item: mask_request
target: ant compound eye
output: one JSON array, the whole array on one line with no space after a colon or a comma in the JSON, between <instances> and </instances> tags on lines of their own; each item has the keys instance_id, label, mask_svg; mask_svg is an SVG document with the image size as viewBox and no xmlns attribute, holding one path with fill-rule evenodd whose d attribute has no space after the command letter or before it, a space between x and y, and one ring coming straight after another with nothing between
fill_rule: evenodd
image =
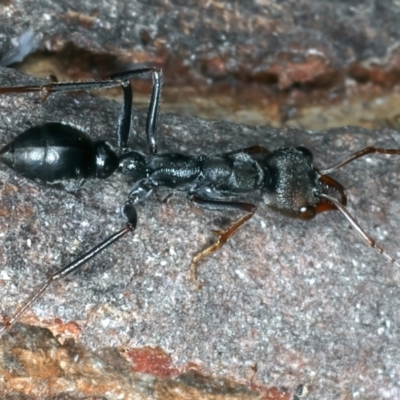
<instances>
[{"instance_id":1,"label":"ant compound eye","mask_svg":"<svg viewBox=\"0 0 400 400\"><path fill-rule=\"evenodd\" d=\"M299 218L302 220L309 220L314 218L316 214L316 207L312 205L307 205L309 206L304 206L300 208L299 213Z\"/></svg>"}]
</instances>

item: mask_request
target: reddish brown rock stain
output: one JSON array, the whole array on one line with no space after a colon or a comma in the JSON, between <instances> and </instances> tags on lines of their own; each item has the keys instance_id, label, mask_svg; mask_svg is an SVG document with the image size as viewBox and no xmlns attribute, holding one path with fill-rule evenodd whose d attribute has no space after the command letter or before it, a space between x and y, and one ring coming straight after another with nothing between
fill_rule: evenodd
<instances>
[{"instance_id":1,"label":"reddish brown rock stain","mask_svg":"<svg viewBox=\"0 0 400 400\"><path fill-rule=\"evenodd\" d=\"M180 373L179 369L173 366L170 356L161 349L157 347L156 348L148 347L142 347L144 348L130 349L125 353L126 358L131 362L133 371L150 374L157 377L171 377Z\"/></svg>"}]
</instances>

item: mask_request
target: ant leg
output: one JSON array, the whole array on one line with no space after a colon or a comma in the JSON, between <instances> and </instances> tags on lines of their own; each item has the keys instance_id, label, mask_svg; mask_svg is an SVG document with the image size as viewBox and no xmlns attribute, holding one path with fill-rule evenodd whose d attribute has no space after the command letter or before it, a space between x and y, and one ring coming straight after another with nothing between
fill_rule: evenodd
<instances>
[{"instance_id":1,"label":"ant leg","mask_svg":"<svg viewBox=\"0 0 400 400\"><path fill-rule=\"evenodd\" d=\"M149 147L149 151L151 155L156 154L157 150L156 138L157 134L156 130L157 128L157 121L159 109L160 101L162 86L162 71L153 70L152 72L153 86L151 98L147 115L146 126L146 130L147 140Z\"/></svg>"},{"instance_id":2,"label":"ant leg","mask_svg":"<svg viewBox=\"0 0 400 400\"><path fill-rule=\"evenodd\" d=\"M50 74L49 77L50 81L54 83L58 82L58 81L57 77L53 74ZM45 93L41 101L41 103L44 103L50 95L50 92L46 92L48 93Z\"/></svg>"},{"instance_id":3,"label":"ant leg","mask_svg":"<svg viewBox=\"0 0 400 400\"><path fill-rule=\"evenodd\" d=\"M351 225L361 237L366 244L371 247L380 254L384 256L387 260L396 266L400 268L400 263L395 259L385 252L383 248L377 245L374 239L366 233L352 216L341 202L337 199L333 197L323 193L318 196L327 200L333 204L346 218L350 223Z\"/></svg>"},{"instance_id":4,"label":"ant leg","mask_svg":"<svg viewBox=\"0 0 400 400\"><path fill-rule=\"evenodd\" d=\"M239 228L248 220L253 216L256 211L257 207L251 203L211 200L193 196L190 200L204 207L223 210L233 209L246 211L247 213L229 226L223 230L213 230L212 232L219 236L218 237L217 241L212 245L197 253L192 259L190 270L190 276L193 283L197 283L198 288L200 285L196 282L198 281L197 266L198 262L205 257L220 249Z\"/></svg>"},{"instance_id":5,"label":"ant leg","mask_svg":"<svg viewBox=\"0 0 400 400\"><path fill-rule=\"evenodd\" d=\"M51 274L43 285L27 299L25 303L7 322L0 330L0 337L16 323L27 309L31 306L54 281L63 279L63 278L79 269L84 264L104 250L112 244L117 241L129 232L133 232L136 228L137 222L137 216L136 211L133 205L129 203L126 203L122 211L127 220L127 223L125 227L117 232L111 235L102 242L91 249L66 266Z\"/></svg>"},{"instance_id":6,"label":"ant leg","mask_svg":"<svg viewBox=\"0 0 400 400\"><path fill-rule=\"evenodd\" d=\"M153 191L153 188L145 182L144 181L140 181L135 184L135 185L130 192L128 196L130 203L131 201L134 205L144 200L149 196L150 196Z\"/></svg>"},{"instance_id":7,"label":"ant leg","mask_svg":"<svg viewBox=\"0 0 400 400\"><path fill-rule=\"evenodd\" d=\"M118 142L118 146L120 150L126 149L129 135L130 132L132 107L132 87L129 80L121 83L121 87L123 90L124 97L120 113L118 119L116 134Z\"/></svg>"},{"instance_id":8,"label":"ant leg","mask_svg":"<svg viewBox=\"0 0 400 400\"><path fill-rule=\"evenodd\" d=\"M400 149L391 149L372 147L367 147L354 153L349 156L343 160L325 169L318 171L322 175L326 175L357 159L367 155L376 153L381 154L400 155Z\"/></svg>"},{"instance_id":9,"label":"ant leg","mask_svg":"<svg viewBox=\"0 0 400 400\"><path fill-rule=\"evenodd\" d=\"M145 68L138 68L120 73L110 75L102 79L96 79L91 81L69 82L54 82L42 85L13 86L7 87L0 87L0 94L36 92L42 92L47 93L68 91L87 90L105 89L121 85L121 83L125 82L137 76L156 71L154 67L147 67Z\"/></svg>"},{"instance_id":10,"label":"ant leg","mask_svg":"<svg viewBox=\"0 0 400 400\"><path fill-rule=\"evenodd\" d=\"M146 132L150 155L157 153L156 137L157 119L158 115L162 84L162 73L152 69L153 88L146 121ZM120 83L124 93L124 99L120 114L118 121L117 131L118 145L120 149L126 148L130 129L132 102L132 88L129 80ZM114 76L122 76L118 74Z\"/></svg>"}]
</instances>

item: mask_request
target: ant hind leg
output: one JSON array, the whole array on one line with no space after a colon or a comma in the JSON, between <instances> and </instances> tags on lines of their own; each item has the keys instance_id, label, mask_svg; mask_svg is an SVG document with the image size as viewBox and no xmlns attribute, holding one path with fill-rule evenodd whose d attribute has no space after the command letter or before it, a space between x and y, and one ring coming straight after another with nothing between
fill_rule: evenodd
<instances>
[{"instance_id":1,"label":"ant hind leg","mask_svg":"<svg viewBox=\"0 0 400 400\"><path fill-rule=\"evenodd\" d=\"M67 265L61 268L57 271L49 275L47 280L28 298L19 310L14 313L11 317L6 319L3 327L0 328L0 338L17 322L24 313L46 290L53 282L64 278L68 275L78 270L83 265L95 257L104 250L130 232L134 232L136 230L137 220L137 215L133 204L127 202L123 207L122 212L127 221L126 226L108 237L103 241L84 253Z\"/></svg>"}]
</instances>

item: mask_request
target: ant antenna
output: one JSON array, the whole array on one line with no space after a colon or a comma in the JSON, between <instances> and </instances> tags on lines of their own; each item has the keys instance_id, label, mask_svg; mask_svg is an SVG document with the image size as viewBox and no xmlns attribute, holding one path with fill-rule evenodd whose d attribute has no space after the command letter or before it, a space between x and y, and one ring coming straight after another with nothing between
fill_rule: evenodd
<instances>
[{"instance_id":1,"label":"ant antenna","mask_svg":"<svg viewBox=\"0 0 400 400\"><path fill-rule=\"evenodd\" d=\"M350 155L343 160L334 164L328 168L318 171L322 175L327 175L334 171L351 162L357 159L366 155L375 153L393 155L400 155L400 149L391 149L372 147L367 147Z\"/></svg>"},{"instance_id":2,"label":"ant antenna","mask_svg":"<svg viewBox=\"0 0 400 400\"><path fill-rule=\"evenodd\" d=\"M317 196L330 202L344 215L351 225L361 237L366 244L371 247L380 254L384 256L386 259L400 269L399 261L398 261L385 252L383 248L377 245L374 239L365 232L354 218L348 211L343 204L340 203L340 201L333 197L323 193L322 193ZM353 156L351 156L343 162L336 164L341 166L355 158L349 159Z\"/></svg>"},{"instance_id":3,"label":"ant antenna","mask_svg":"<svg viewBox=\"0 0 400 400\"><path fill-rule=\"evenodd\" d=\"M50 275L45 283L27 299L25 303L5 324L0 330L0 337L17 322L24 313L42 294L53 282L61 279L74 272L91 259L93 258L105 249L128 233L135 230L137 223L137 216L136 211L133 205L127 202L123 208L122 212L128 221L125 227L117 232L111 235L102 242L91 249L67 265Z\"/></svg>"}]
</instances>

